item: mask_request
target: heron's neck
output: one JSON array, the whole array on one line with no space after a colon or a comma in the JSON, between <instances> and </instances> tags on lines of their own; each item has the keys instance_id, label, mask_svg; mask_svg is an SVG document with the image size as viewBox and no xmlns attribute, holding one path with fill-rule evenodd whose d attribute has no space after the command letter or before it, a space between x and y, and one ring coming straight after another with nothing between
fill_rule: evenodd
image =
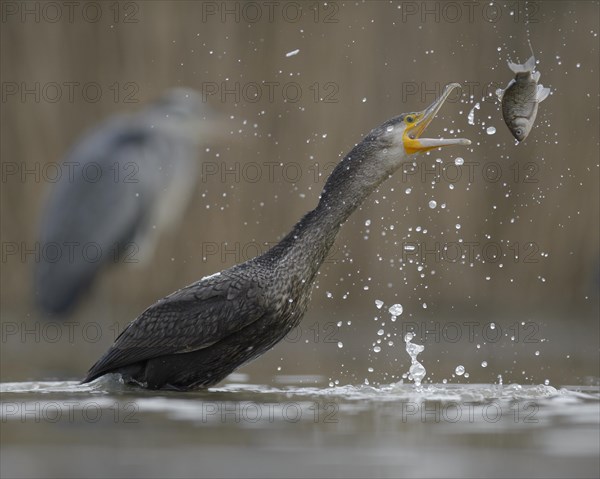
<instances>
[{"instance_id":1,"label":"heron's neck","mask_svg":"<svg viewBox=\"0 0 600 479\"><path fill-rule=\"evenodd\" d=\"M370 150L370 145L364 141L352 150L337 166L328 179L316 208L308 213L296 224L292 230L271 252L288 267L298 271L299 277L311 283L317 271L330 252L341 226L364 201L392 172L384 168L367 168L366 163L375 152Z\"/></svg>"}]
</instances>

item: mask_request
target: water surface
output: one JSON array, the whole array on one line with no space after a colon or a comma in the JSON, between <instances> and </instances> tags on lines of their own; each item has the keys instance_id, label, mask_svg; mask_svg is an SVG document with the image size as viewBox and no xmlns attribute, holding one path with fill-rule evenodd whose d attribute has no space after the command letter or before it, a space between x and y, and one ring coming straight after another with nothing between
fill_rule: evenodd
<instances>
[{"instance_id":1,"label":"water surface","mask_svg":"<svg viewBox=\"0 0 600 479\"><path fill-rule=\"evenodd\" d=\"M2 426L2 477L258 477L598 477L600 473L599 457L600 391L598 386L568 386L480 384L426 384L419 390L412 384L327 386L325 378L317 376L275 376L271 385L249 384L246 375L236 373L223 385L204 391L188 393L143 391L123 386L114 376L84 386L72 381L0 383Z\"/></svg>"}]
</instances>

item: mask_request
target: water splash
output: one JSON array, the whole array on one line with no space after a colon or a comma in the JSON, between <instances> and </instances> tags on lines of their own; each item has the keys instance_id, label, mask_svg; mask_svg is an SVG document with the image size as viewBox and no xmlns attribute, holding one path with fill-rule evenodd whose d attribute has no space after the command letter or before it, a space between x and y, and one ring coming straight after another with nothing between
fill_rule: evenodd
<instances>
[{"instance_id":1,"label":"water splash","mask_svg":"<svg viewBox=\"0 0 600 479\"><path fill-rule=\"evenodd\" d=\"M475 125L475 112L476 108L478 111L481 107L480 103L478 102L477 102L468 114L468 124L471 125Z\"/></svg>"},{"instance_id":2,"label":"water splash","mask_svg":"<svg viewBox=\"0 0 600 479\"><path fill-rule=\"evenodd\" d=\"M411 342L414 337L413 333L410 332L405 335L404 339L406 343L406 350L411 358L411 365L409 371L409 379L414 380L416 388L421 388L421 383L426 374L426 370L424 367L417 359L418 354L424 351L424 346L422 345L415 344Z\"/></svg>"}]
</instances>

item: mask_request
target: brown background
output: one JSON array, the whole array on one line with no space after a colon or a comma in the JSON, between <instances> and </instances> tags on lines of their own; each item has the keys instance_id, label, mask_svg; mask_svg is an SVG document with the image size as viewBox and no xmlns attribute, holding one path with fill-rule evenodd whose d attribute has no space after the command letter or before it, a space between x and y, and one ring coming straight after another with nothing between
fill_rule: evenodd
<instances>
[{"instance_id":1,"label":"brown background","mask_svg":"<svg viewBox=\"0 0 600 479\"><path fill-rule=\"evenodd\" d=\"M463 324L459 343L427 337L424 361L433 381L448 378L459 361L472 372L471 379L491 382L500 373L515 381L583 381L598 374L598 89L599 79L597 2L531 2L530 33L544 84L554 93L541 105L535 127L525 143L517 146L503 123L497 101L489 95L476 114L476 125L467 124L467 113L480 98L511 80L506 59L525 61L529 55L524 11L511 15L509 5L497 4L494 11L479 3L472 12L450 10L435 2L306 3L297 22L295 4L282 2L269 19L267 6L258 2L262 16L242 3L226 3L240 14L220 17L223 2L157 2L100 3L101 17L94 23L94 12L76 8L73 17L41 9L38 16L9 15L3 4L0 63L2 87L0 152L3 165L42 169L47 162L60 162L69 146L86 130L113 113L134 110L172 86L241 88L244 95L208 95L209 106L229 119L225 139L211 140L199 160L220 170L237 167L240 174L202 177L179 229L162 236L154 261L137 268L121 264L107 270L70 320L76 324L73 342L62 325L41 320L31 302L32 257L3 256L1 265L2 381L30 378L78 377L112 341L117 324L123 326L151 302L198 278L246 259L260 245L280 239L303 213L315 206L327 172L367 131L393 115L426 107L449 81L465 84L462 98L449 101L429 130L430 135L465 136L473 140L473 148L438 151L418 160L418 168L432 168L437 158L450 165L458 155L475 166L472 183L464 175L450 190L448 178L397 174L383 185L344 226L329 261L323 267L300 335L245 369L260 374L318 373L344 381L387 381L409 368L401 337L379 355L371 353L377 330L375 300L404 304L403 318L441 329L450 322L476 321L480 329L494 320L509 336L475 349L479 340L466 340ZM1 244L34 245L44 195L52 185L43 177L2 175ZM422 273L414 262L401 263L403 242L425 242L426 247L458 241L477 243L477 254L490 242L506 256L501 261L439 261L427 256ZM520 337L511 342L509 328L522 322L535 324L537 338L549 342L529 344ZM77 86L70 102L66 83L98 84L102 95L98 102L88 100ZM251 97L255 83L276 82L274 99ZM83 339L82 328L89 322L99 325L103 334L98 340ZM503 175L496 183L482 178L487 164L500 165ZM292 81L300 86L301 98L283 94L282 86ZM50 341L49 323L63 332L60 341ZM400 334L401 323L387 323L386 332ZM315 84L323 97L331 92L330 101L314 101ZM261 165L259 181L244 165ZM203 257L202 250L216 245L219 253ZM62 98L53 102L54 83L59 84ZM281 163L270 178L267 162ZM536 169L532 182L524 182L529 167ZM24 88L38 88L39 96L23 94ZM479 367L482 358L491 362L486 370ZM427 207L432 198L439 203L436 209ZM496 134L487 135L486 127L495 126ZM315 179L315 166L326 174ZM124 101L128 92L137 103ZM205 15L214 6L217 15ZM6 93L16 85L16 95Z\"/></svg>"}]
</instances>

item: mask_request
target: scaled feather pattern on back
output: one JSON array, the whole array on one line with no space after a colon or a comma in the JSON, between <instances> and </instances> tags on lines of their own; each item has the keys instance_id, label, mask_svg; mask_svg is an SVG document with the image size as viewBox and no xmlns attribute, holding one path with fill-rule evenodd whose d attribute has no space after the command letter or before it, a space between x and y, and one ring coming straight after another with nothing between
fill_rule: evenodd
<instances>
[{"instance_id":1,"label":"scaled feather pattern on back","mask_svg":"<svg viewBox=\"0 0 600 479\"><path fill-rule=\"evenodd\" d=\"M171 294L148 308L121 333L114 344L100 360L91 368L86 381L90 380L114 369L148 359L164 355L185 353L208 347L258 320L267 310L264 294L260 283L249 278L243 268L235 267L216 275L201 280Z\"/></svg>"}]
</instances>

